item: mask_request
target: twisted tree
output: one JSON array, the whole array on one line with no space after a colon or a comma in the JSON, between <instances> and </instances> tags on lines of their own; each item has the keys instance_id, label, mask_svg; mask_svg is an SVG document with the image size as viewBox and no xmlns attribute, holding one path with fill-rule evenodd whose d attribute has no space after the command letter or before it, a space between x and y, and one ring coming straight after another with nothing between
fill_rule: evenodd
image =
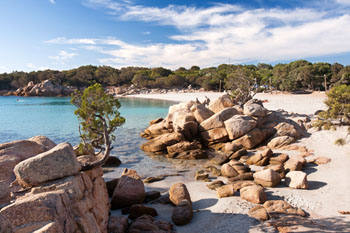
<instances>
[{"instance_id":1,"label":"twisted tree","mask_svg":"<svg viewBox=\"0 0 350 233\"><path fill-rule=\"evenodd\" d=\"M85 89L82 93L78 91L73 94L70 102L77 107L75 113L80 121L79 130L81 141L78 148L80 153L87 152L95 156L99 154L103 156L91 164L83 165L82 170L87 170L104 164L107 160L112 149L111 145L115 138L114 131L125 122L125 118L121 117L118 110L121 106L118 100L111 95L106 93L100 84L95 84Z\"/></svg>"}]
</instances>

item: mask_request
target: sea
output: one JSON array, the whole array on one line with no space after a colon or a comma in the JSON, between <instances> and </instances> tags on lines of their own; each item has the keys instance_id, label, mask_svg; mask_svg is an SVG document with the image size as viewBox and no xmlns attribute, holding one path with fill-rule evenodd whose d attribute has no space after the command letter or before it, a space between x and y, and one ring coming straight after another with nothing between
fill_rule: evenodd
<instances>
[{"instance_id":1,"label":"sea","mask_svg":"<svg viewBox=\"0 0 350 233\"><path fill-rule=\"evenodd\" d=\"M79 123L74 111L76 108L70 102L70 98L58 97L30 97L0 96L0 144L11 141L25 139L38 135L45 135L56 143L69 142L74 146L80 142L78 127ZM126 118L125 124L118 128L115 133L116 139L113 144L112 156L118 157L122 162L121 166L105 174L106 179L117 177L121 173L124 168L129 168L136 169L139 174L144 177L168 174L172 174L182 168L181 162L164 158L163 156L147 155L140 149L140 145L147 140L140 137L140 133L149 125L149 121L161 117L166 117L169 107L176 102L135 98L120 98L121 107L119 110L122 116Z\"/></svg>"}]
</instances>

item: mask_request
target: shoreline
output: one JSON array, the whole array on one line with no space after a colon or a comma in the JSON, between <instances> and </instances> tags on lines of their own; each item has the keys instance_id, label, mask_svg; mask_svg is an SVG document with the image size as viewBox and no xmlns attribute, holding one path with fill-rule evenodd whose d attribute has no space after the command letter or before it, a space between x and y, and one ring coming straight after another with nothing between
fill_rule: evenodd
<instances>
[{"instance_id":1,"label":"shoreline","mask_svg":"<svg viewBox=\"0 0 350 233\"><path fill-rule=\"evenodd\" d=\"M267 109L272 110L277 110L282 109L286 111L301 114L313 115L317 111L326 109L324 102L326 100L326 96L325 92L313 92L309 94L278 93L258 93L253 97L263 101L264 101L264 105ZM137 94L122 96L115 96L118 98L138 98L145 99L164 100L174 102L187 102L193 100L194 102L197 98L200 101L204 101L208 97L211 101L227 93L224 92L187 92L183 93L173 92L167 92L169 93L149 94Z\"/></svg>"}]
</instances>

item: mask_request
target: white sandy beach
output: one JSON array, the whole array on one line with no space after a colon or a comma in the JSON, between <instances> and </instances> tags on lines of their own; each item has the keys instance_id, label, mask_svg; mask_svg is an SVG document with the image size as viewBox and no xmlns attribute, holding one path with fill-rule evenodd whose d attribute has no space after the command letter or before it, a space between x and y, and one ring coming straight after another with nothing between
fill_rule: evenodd
<instances>
[{"instance_id":1,"label":"white sandy beach","mask_svg":"<svg viewBox=\"0 0 350 233\"><path fill-rule=\"evenodd\" d=\"M324 92L315 92L311 94L280 94L260 93L256 94L255 98L262 100L268 100L264 105L267 109L274 110L283 109L287 111L302 114L314 114L318 110L322 109L326 109L326 105L324 103L326 96ZM226 94L223 92L203 92L183 93L169 92L164 94L145 94L129 95L128 97L151 99L167 100L170 101L185 102L198 99L198 100L203 101L207 97L211 100L218 98L220 96Z\"/></svg>"},{"instance_id":2,"label":"white sandy beach","mask_svg":"<svg viewBox=\"0 0 350 233\"><path fill-rule=\"evenodd\" d=\"M341 210L350 211L350 145L342 146L335 146L334 141L340 137L345 137L346 129L340 129L336 131L310 131L311 135L300 140L298 144L307 146L309 150L314 150L314 156L325 156L333 159L329 164L317 166L307 166L305 170L308 174L309 190L299 190L289 188L282 184L275 188L267 188L268 199L283 199L295 206L303 209L309 213L313 219L313 223L307 225L302 223L294 232L350 232L350 215L344 216L337 212ZM248 210L255 205L236 196L218 199L215 192L207 188L205 182L195 181L193 177L194 171L190 177L169 177L162 181L146 185L147 189L165 191L175 182L184 182L188 188L196 211L192 222L186 226L176 227L177 232L190 233L198 232L202 233L257 232L275 232L274 229L258 222L247 215ZM263 105L270 110L283 109L287 111L302 114L312 114L317 110L326 108L324 101L326 97L324 93L315 93L307 95L277 94L263 94L257 94L256 98L268 101ZM203 100L205 96L211 99L218 97L224 93L204 92L198 93L176 93L141 95L137 95L132 97L159 99L175 101ZM171 221L171 207L164 205L155 205L160 217L166 220ZM296 155L296 152L287 152L291 156Z\"/></svg>"}]
</instances>

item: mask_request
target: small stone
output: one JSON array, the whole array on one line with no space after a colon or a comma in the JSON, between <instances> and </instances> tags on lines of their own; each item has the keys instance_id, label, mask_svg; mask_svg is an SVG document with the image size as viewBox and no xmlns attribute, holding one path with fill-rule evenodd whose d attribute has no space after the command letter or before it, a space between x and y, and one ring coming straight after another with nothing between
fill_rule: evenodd
<instances>
[{"instance_id":1,"label":"small stone","mask_svg":"<svg viewBox=\"0 0 350 233\"><path fill-rule=\"evenodd\" d=\"M183 199L173 210L172 217L172 221L177 225L185 225L189 223L192 219L193 215L192 204L187 199Z\"/></svg>"},{"instance_id":2,"label":"small stone","mask_svg":"<svg viewBox=\"0 0 350 233\"><path fill-rule=\"evenodd\" d=\"M307 189L308 187L307 175L305 172L299 171L290 171L290 172L286 174L285 181L288 186L292 188L299 189Z\"/></svg>"},{"instance_id":3,"label":"small stone","mask_svg":"<svg viewBox=\"0 0 350 233\"><path fill-rule=\"evenodd\" d=\"M264 207L260 205L258 205L249 210L248 215L251 217L256 219L260 221L264 221L269 220L269 216L268 213Z\"/></svg>"},{"instance_id":4,"label":"small stone","mask_svg":"<svg viewBox=\"0 0 350 233\"><path fill-rule=\"evenodd\" d=\"M153 217L154 217L158 215L157 211L153 208L145 206L141 204L135 204L131 206L129 211L130 213L128 217L131 219L135 219L143 215L149 215Z\"/></svg>"},{"instance_id":5,"label":"small stone","mask_svg":"<svg viewBox=\"0 0 350 233\"><path fill-rule=\"evenodd\" d=\"M197 171L195 175L195 179L198 180L203 180L201 181L208 179L209 175L210 174L208 174L203 171Z\"/></svg>"},{"instance_id":6,"label":"small stone","mask_svg":"<svg viewBox=\"0 0 350 233\"><path fill-rule=\"evenodd\" d=\"M243 199L253 203L258 204L264 203L267 199L266 195L264 191L264 188L258 185L249 185L251 186L247 186L240 189L240 197Z\"/></svg>"},{"instance_id":7,"label":"small stone","mask_svg":"<svg viewBox=\"0 0 350 233\"><path fill-rule=\"evenodd\" d=\"M235 191L232 184L226 184L228 185L224 185L216 189L217 193L217 196L220 198L226 197L233 196L236 190Z\"/></svg>"},{"instance_id":8,"label":"small stone","mask_svg":"<svg viewBox=\"0 0 350 233\"><path fill-rule=\"evenodd\" d=\"M105 167L119 167L121 163L120 159L114 156L109 156L107 160L103 165Z\"/></svg>"},{"instance_id":9,"label":"small stone","mask_svg":"<svg viewBox=\"0 0 350 233\"><path fill-rule=\"evenodd\" d=\"M207 184L207 187L212 190L215 190L220 187L224 185L225 185L223 181L219 180L215 180L217 181L214 181L209 184Z\"/></svg>"},{"instance_id":10,"label":"small stone","mask_svg":"<svg viewBox=\"0 0 350 233\"><path fill-rule=\"evenodd\" d=\"M181 201L185 199L189 201L189 203L193 203L191 201L190 195L185 184L181 183L176 183L171 186L169 192L169 198L174 205L178 205Z\"/></svg>"},{"instance_id":11,"label":"small stone","mask_svg":"<svg viewBox=\"0 0 350 233\"><path fill-rule=\"evenodd\" d=\"M254 177L254 181L258 184L260 184L265 187L273 187L279 184L281 179L280 175L278 173L271 169L267 169L255 173L253 176Z\"/></svg>"},{"instance_id":12,"label":"small stone","mask_svg":"<svg viewBox=\"0 0 350 233\"><path fill-rule=\"evenodd\" d=\"M149 202L154 200L160 197L161 195L159 191L151 190L153 191L150 191L146 192L145 202Z\"/></svg>"},{"instance_id":13,"label":"small stone","mask_svg":"<svg viewBox=\"0 0 350 233\"><path fill-rule=\"evenodd\" d=\"M108 227L108 232L119 233L124 233L127 231L128 225L128 218L124 216L115 216L111 215L109 218Z\"/></svg>"}]
</instances>

